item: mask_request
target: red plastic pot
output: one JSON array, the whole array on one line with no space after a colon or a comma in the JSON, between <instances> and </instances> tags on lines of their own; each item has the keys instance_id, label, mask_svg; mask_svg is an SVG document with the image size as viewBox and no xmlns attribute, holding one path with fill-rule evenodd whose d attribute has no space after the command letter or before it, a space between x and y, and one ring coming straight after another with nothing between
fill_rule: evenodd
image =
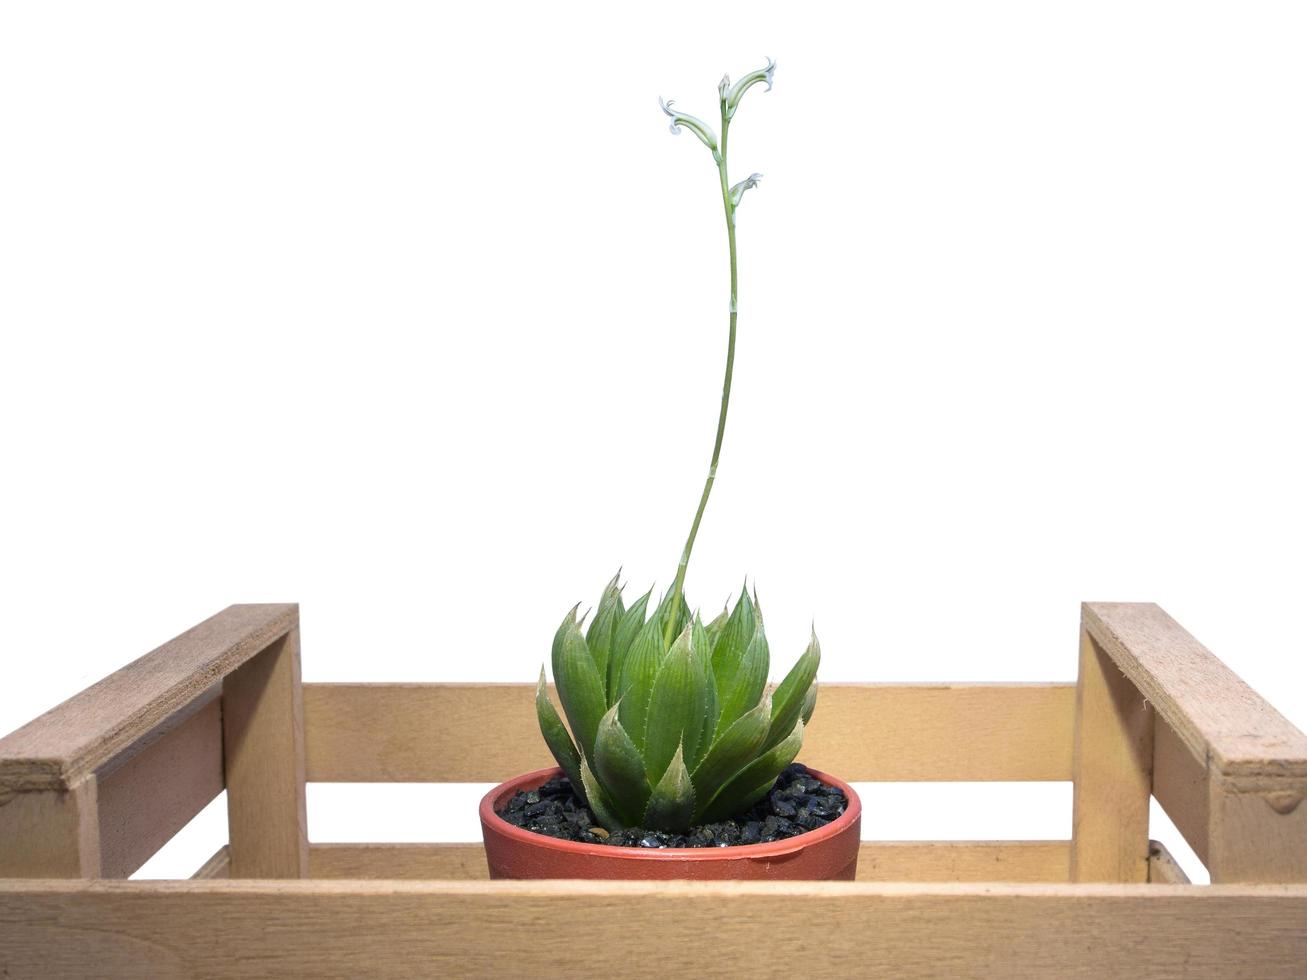
<instances>
[{"instance_id":1,"label":"red plastic pot","mask_svg":"<svg viewBox=\"0 0 1307 980\"><path fill-rule=\"evenodd\" d=\"M842 789L849 804L838 819L816 830L777 842L725 847L644 849L583 843L556 839L516 827L497 816L517 791L535 789L562 771L556 768L534 771L500 784L481 800L480 814L490 879L780 880L854 880L860 841L861 804L850 785L825 773L810 771L816 779Z\"/></svg>"}]
</instances>

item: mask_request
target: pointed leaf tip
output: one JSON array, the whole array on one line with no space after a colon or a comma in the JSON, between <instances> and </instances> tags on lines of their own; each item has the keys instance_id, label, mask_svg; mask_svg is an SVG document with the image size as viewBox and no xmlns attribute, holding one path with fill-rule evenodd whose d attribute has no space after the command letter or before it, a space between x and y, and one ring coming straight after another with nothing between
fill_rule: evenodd
<instances>
[{"instance_id":1,"label":"pointed leaf tip","mask_svg":"<svg viewBox=\"0 0 1307 980\"><path fill-rule=\"evenodd\" d=\"M642 749L648 778L655 782L661 778L676 752L685 752L688 741L691 758L697 752L705 726L704 717L708 707L707 689L708 679L702 660L695 657L691 639L693 627L687 626L664 658L654 679L647 711L645 741Z\"/></svg>"},{"instance_id":2,"label":"pointed leaf tip","mask_svg":"<svg viewBox=\"0 0 1307 980\"><path fill-rule=\"evenodd\" d=\"M586 801L594 817L611 833L623 829L623 822L613 810L601 784L586 760L582 759L580 766L580 773L585 792Z\"/></svg>"},{"instance_id":3,"label":"pointed leaf tip","mask_svg":"<svg viewBox=\"0 0 1307 980\"><path fill-rule=\"evenodd\" d=\"M555 680L559 697L582 755L588 758L593 751L596 728L606 709L605 687L586 642L577 624L571 622L566 628L561 639L554 664Z\"/></svg>"},{"instance_id":4,"label":"pointed leaf tip","mask_svg":"<svg viewBox=\"0 0 1307 980\"><path fill-rule=\"evenodd\" d=\"M795 726L788 735L777 744L766 751L733 777L702 810L701 819L705 822L712 822L726 818L747 808L767 794L780 774L796 757L802 745L804 730L803 722L796 722Z\"/></svg>"},{"instance_id":5,"label":"pointed leaf tip","mask_svg":"<svg viewBox=\"0 0 1307 980\"><path fill-rule=\"evenodd\" d=\"M773 693L772 726L765 745L769 749L788 737L801 716L808 691L815 680L820 662L820 647L813 641L808 647Z\"/></svg>"},{"instance_id":6,"label":"pointed leaf tip","mask_svg":"<svg viewBox=\"0 0 1307 980\"><path fill-rule=\"evenodd\" d=\"M601 720L596 737L593 771L606 790L615 815L631 826L638 824L649 798L650 790L646 777L644 764L639 752L617 719L619 707L615 704Z\"/></svg>"},{"instance_id":7,"label":"pointed leaf tip","mask_svg":"<svg viewBox=\"0 0 1307 980\"><path fill-rule=\"evenodd\" d=\"M662 777L654 788L645 812L643 823L646 829L673 831L683 831L689 828L695 810L695 794L694 787L684 763L683 752L679 746Z\"/></svg>"},{"instance_id":8,"label":"pointed leaf tip","mask_svg":"<svg viewBox=\"0 0 1307 980\"><path fill-rule=\"evenodd\" d=\"M544 667L542 666L540 679L537 687L535 701L538 723L545 741L555 760L565 773L578 795L583 795L583 790L580 771L580 756L572 740L548 695Z\"/></svg>"}]
</instances>

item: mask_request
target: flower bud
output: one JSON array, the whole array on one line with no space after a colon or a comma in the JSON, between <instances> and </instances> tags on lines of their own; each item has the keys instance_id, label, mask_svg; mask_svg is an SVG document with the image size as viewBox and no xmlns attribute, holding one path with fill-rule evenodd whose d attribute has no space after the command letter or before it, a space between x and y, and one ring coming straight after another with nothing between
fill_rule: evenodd
<instances>
[{"instance_id":1,"label":"flower bud","mask_svg":"<svg viewBox=\"0 0 1307 980\"><path fill-rule=\"evenodd\" d=\"M736 184L730 188L730 199L733 207L738 205L745 191L756 186L763 175L758 173L753 173L746 179Z\"/></svg>"},{"instance_id":2,"label":"flower bud","mask_svg":"<svg viewBox=\"0 0 1307 980\"><path fill-rule=\"evenodd\" d=\"M659 101L663 112L671 118L670 131L674 134L679 134L681 127L685 127L695 134L713 153L716 158L718 151L717 137L711 126L696 117L674 110L672 100L665 101L660 97Z\"/></svg>"},{"instance_id":3,"label":"flower bud","mask_svg":"<svg viewBox=\"0 0 1307 980\"><path fill-rule=\"evenodd\" d=\"M767 64L762 68L749 73L738 81L728 92L725 100L726 108L726 116L728 120L732 118L742 97L749 88L760 82L766 82L768 92L772 86L776 63L772 58L767 58Z\"/></svg>"}]
</instances>

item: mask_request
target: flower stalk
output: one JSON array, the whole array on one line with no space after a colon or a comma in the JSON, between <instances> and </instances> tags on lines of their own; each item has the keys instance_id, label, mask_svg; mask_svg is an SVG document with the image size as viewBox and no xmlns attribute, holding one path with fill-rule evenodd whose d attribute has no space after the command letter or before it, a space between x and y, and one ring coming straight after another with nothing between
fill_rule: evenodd
<instances>
[{"instance_id":1,"label":"flower stalk","mask_svg":"<svg viewBox=\"0 0 1307 980\"><path fill-rule=\"evenodd\" d=\"M716 477L729 408L737 334L738 312L738 278L735 213L745 191L756 186L762 175L755 173L732 187L729 180L727 151L730 124L742 97L754 85L764 81L770 91L776 62L768 57L766 66L746 75L732 87L728 76L723 76L718 88L721 129L720 141L703 121L673 110L671 102L660 101L663 111L672 118L671 131L678 134L680 126L691 129L712 152L719 174L728 243L730 286L728 339L720 410L710 463L701 496L678 565L672 591L672 602L674 609L683 595L685 577L694 544ZM672 625L669 620L664 641L669 646L672 641Z\"/></svg>"},{"instance_id":2,"label":"flower stalk","mask_svg":"<svg viewBox=\"0 0 1307 980\"><path fill-rule=\"evenodd\" d=\"M735 606L706 624L684 599L684 582L693 547L716 477L729 407L738 323L738 280L735 217L744 193L758 184L758 173L731 185L726 162L730 124L743 93L758 83L770 85L775 63L771 62L732 85L727 77L719 84L720 137L708 123L659 100L675 134L687 128L710 150L717 168L726 225L730 273L729 326L722 396L709 469L673 584L650 613L652 590L626 607L619 574L608 583L585 632L574 607L556 632L551 657L562 716L549 699L543 667L536 697L537 720L552 754L594 819L610 832L632 827L678 832L741 812L766 795L797 754L815 707L820 649L816 636L773 692L767 692L770 656L761 610L744 587Z\"/></svg>"}]
</instances>

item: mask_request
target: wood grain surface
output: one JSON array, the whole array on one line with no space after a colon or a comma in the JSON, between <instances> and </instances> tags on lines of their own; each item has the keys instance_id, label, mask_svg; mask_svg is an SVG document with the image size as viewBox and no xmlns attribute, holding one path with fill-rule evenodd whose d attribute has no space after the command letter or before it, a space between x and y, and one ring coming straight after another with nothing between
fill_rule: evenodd
<instances>
[{"instance_id":1,"label":"wood grain surface","mask_svg":"<svg viewBox=\"0 0 1307 980\"><path fill-rule=\"evenodd\" d=\"M293 604L231 606L112 674L0 740L0 801L16 791L66 789L148 735L154 728L202 694L229 673L292 629L298 621L298 607Z\"/></svg>"},{"instance_id":2,"label":"wood grain surface","mask_svg":"<svg viewBox=\"0 0 1307 980\"><path fill-rule=\"evenodd\" d=\"M836 976L1065 978L1099 980L1104 977L1300 978L1307 958L1307 886L1074 885L837 883L260 881L207 880L174 882L0 882L0 971L11 977L84 977L92 963L96 977L263 977L516 976L526 964L554 964L569 977L697 977L709 962L714 976L792 977L795 963L820 962L823 972Z\"/></svg>"},{"instance_id":3,"label":"wood grain surface","mask_svg":"<svg viewBox=\"0 0 1307 980\"><path fill-rule=\"evenodd\" d=\"M1140 692L1121 672L1087 632L1082 630L1074 748L1073 826L1070 874L1071 882L1147 882L1149 843L1148 837L1153 735L1153 715Z\"/></svg>"},{"instance_id":4,"label":"wood grain surface","mask_svg":"<svg viewBox=\"0 0 1307 980\"><path fill-rule=\"evenodd\" d=\"M815 713L799 760L848 780L1070 780L1075 684L822 684ZM534 684L305 684L304 699L309 781L496 782L554 763L539 735L533 707Z\"/></svg>"},{"instance_id":5,"label":"wood grain surface","mask_svg":"<svg viewBox=\"0 0 1307 980\"><path fill-rule=\"evenodd\" d=\"M1160 608L1147 603L1087 603L1082 607L1083 627L1156 712L1152 781L1160 802L1207 865L1213 882L1307 882L1307 735L1303 734Z\"/></svg>"}]
</instances>

